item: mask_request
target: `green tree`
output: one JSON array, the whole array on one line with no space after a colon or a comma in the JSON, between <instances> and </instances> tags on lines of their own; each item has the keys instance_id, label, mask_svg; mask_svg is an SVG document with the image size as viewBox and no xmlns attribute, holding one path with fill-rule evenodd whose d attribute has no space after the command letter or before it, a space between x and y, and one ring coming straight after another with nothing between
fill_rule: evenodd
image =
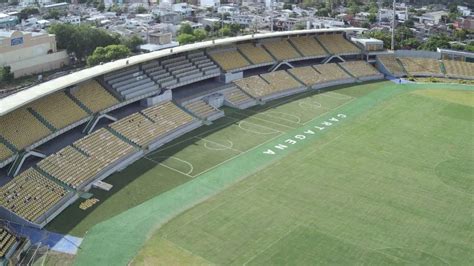
<instances>
[{"instance_id":1,"label":"green tree","mask_svg":"<svg viewBox=\"0 0 474 266\"><path fill-rule=\"evenodd\" d=\"M181 34L187 34L191 35L193 34L193 30L190 24L188 23L182 23L180 27L179 32Z\"/></svg>"},{"instance_id":2,"label":"green tree","mask_svg":"<svg viewBox=\"0 0 474 266\"><path fill-rule=\"evenodd\" d=\"M219 34L222 36L232 36L232 32L229 27L226 26L224 27L219 30Z\"/></svg>"},{"instance_id":3,"label":"green tree","mask_svg":"<svg viewBox=\"0 0 474 266\"><path fill-rule=\"evenodd\" d=\"M422 50L436 51L437 48L450 48L449 42L453 40L450 38L445 34L438 34L440 35L436 35L429 37L427 41L425 42L420 46Z\"/></svg>"},{"instance_id":4,"label":"green tree","mask_svg":"<svg viewBox=\"0 0 474 266\"><path fill-rule=\"evenodd\" d=\"M20 11L18 16L20 20L22 20L26 19L31 15L38 14L40 13L38 8L32 7L26 7Z\"/></svg>"},{"instance_id":5,"label":"green tree","mask_svg":"<svg viewBox=\"0 0 474 266\"><path fill-rule=\"evenodd\" d=\"M146 8L142 6L138 6L136 9L136 13L139 14L143 14L148 12Z\"/></svg>"},{"instance_id":6,"label":"green tree","mask_svg":"<svg viewBox=\"0 0 474 266\"><path fill-rule=\"evenodd\" d=\"M324 17L328 17L329 15L329 10L326 8L321 8L317 10L315 14L317 16Z\"/></svg>"},{"instance_id":7,"label":"green tree","mask_svg":"<svg viewBox=\"0 0 474 266\"><path fill-rule=\"evenodd\" d=\"M133 52L137 52L138 50L138 46L144 44L145 42L142 38L136 35L132 35L131 37L122 37L120 41L122 45L125 45L129 50Z\"/></svg>"},{"instance_id":8,"label":"green tree","mask_svg":"<svg viewBox=\"0 0 474 266\"><path fill-rule=\"evenodd\" d=\"M464 48L464 50L470 52L474 52L474 44L468 44L470 45L466 45Z\"/></svg>"},{"instance_id":9,"label":"green tree","mask_svg":"<svg viewBox=\"0 0 474 266\"><path fill-rule=\"evenodd\" d=\"M87 59L87 63L89 66L93 66L102 63L113 61L119 59L124 58L130 55L130 51L127 46L121 45L108 45L110 46L102 47L97 47L92 54Z\"/></svg>"},{"instance_id":10,"label":"green tree","mask_svg":"<svg viewBox=\"0 0 474 266\"><path fill-rule=\"evenodd\" d=\"M94 28L89 25L83 25L61 24L57 23L49 27L48 32L56 35L57 47L60 49L66 49L70 53L74 53L78 60L82 60L91 54L98 47L103 47L114 44L120 44L120 39L118 35L113 35L106 31L106 30Z\"/></svg>"},{"instance_id":11,"label":"green tree","mask_svg":"<svg viewBox=\"0 0 474 266\"><path fill-rule=\"evenodd\" d=\"M454 36L458 41L462 41L465 40L468 34L467 30L461 29L462 30L457 30L454 32Z\"/></svg>"},{"instance_id":12,"label":"green tree","mask_svg":"<svg viewBox=\"0 0 474 266\"><path fill-rule=\"evenodd\" d=\"M14 75L11 72L10 66L5 66L0 68L0 83L7 82L9 82L13 80L14 79Z\"/></svg>"},{"instance_id":13,"label":"green tree","mask_svg":"<svg viewBox=\"0 0 474 266\"><path fill-rule=\"evenodd\" d=\"M191 43L195 42L195 38L194 35L185 33L180 33L177 38L178 42L182 45Z\"/></svg>"},{"instance_id":14,"label":"green tree","mask_svg":"<svg viewBox=\"0 0 474 266\"><path fill-rule=\"evenodd\" d=\"M403 49L417 49L421 44L422 43L415 38L409 38L400 42L399 46Z\"/></svg>"},{"instance_id":15,"label":"green tree","mask_svg":"<svg viewBox=\"0 0 474 266\"><path fill-rule=\"evenodd\" d=\"M195 36L195 41L201 41L207 38L207 32L203 29L195 29L193 32L194 38Z\"/></svg>"},{"instance_id":16,"label":"green tree","mask_svg":"<svg viewBox=\"0 0 474 266\"><path fill-rule=\"evenodd\" d=\"M368 17L368 21L371 23L375 23L377 19L377 17L375 13L370 13Z\"/></svg>"},{"instance_id":17,"label":"green tree","mask_svg":"<svg viewBox=\"0 0 474 266\"><path fill-rule=\"evenodd\" d=\"M97 8L98 11L103 12L105 11L105 6L103 2L102 2L98 4L96 8Z\"/></svg>"}]
</instances>

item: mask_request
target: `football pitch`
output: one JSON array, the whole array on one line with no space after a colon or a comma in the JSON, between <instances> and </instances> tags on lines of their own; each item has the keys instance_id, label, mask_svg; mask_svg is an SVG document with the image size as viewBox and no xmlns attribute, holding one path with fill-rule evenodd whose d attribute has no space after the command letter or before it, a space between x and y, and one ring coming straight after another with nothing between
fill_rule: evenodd
<instances>
[{"instance_id":1,"label":"football pitch","mask_svg":"<svg viewBox=\"0 0 474 266\"><path fill-rule=\"evenodd\" d=\"M85 236L75 263L79 265L125 265L242 264L263 265L286 264L383 264L466 265L474 261L472 211L474 184L474 141L473 137L474 95L472 86L433 84L415 84L399 85L389 82L376 82L318 92L310 92L246 110L226 109L226 116L212 125L193 132L151 153L130 167L105 181L115 184L113 194L101 197L100 191L92 193L103 201L86 212L77 211L77 206L70 207L50 225L49 229ZM68 219L77 219L69 228L60 228Z\"/></svg>"}]
</instances>

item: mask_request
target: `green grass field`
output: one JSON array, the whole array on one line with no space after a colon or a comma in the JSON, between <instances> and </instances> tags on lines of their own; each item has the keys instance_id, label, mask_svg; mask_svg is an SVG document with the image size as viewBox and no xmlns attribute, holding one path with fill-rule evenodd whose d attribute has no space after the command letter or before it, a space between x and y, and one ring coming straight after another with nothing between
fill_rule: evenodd
<instances>
[{"instance_id":1,"label":"green grass field","mask_svg":"<svg viewBox=\"0 0 474 266\"><path fill-rule=\"evenodd\" d=\"M47 228L86 237L74 262L78 265L132 265L234 264L272 265L277 264L382 264L468 265L474 262L472 211L474 187L474 95L472 86L433 84L396 85L390 82L376 82L319 93L308 93L247 110L226 109L226 117L209 126L191 133L150 154L130 167L105 181L114 184L113 193L91 192L102 201L90 210L82 211L73 204Z\"/></svg>"}]
</instances>

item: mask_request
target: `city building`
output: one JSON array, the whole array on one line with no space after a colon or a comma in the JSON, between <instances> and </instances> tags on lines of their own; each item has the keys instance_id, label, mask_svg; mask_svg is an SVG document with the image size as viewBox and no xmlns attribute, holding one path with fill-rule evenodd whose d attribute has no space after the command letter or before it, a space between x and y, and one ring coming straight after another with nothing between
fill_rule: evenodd
<instances>
[{"instance_id":1,"label":"city building","mask_svg":"<svg viewBox=\"0 0 474 266\"><path fill-rule=\"evenodd\" d=\"M59 68L69 63L69 58L66 51L57 51L55 35L44 33L13 31L0 31L0 66L9 66L15 78L19 77L43 72Z\"/></svg>"}]
</instances>

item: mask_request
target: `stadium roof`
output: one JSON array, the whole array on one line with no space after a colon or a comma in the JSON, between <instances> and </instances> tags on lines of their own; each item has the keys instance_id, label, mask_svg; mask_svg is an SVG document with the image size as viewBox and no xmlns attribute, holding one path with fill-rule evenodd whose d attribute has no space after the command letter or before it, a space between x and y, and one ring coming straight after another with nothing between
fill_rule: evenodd
<instances>
[{"instance_id":1,"label":"stadium roof","mask_svg":"<svg viewBox=\"0 0 474 266\"><path fill-rule=\"evenodd\" d=\"M309 30L288 31L264 33L226 38L195 43L138 55L92 67L50 80L1 99L0 100L0 117L16 109L43 97L68 87L123 68L174 54L200 49L246 41L274 37L282 37L290 35L344 31L361 31L365 29L351 27L349 28L313 29Z\"/></svg>"}]
</instances>

